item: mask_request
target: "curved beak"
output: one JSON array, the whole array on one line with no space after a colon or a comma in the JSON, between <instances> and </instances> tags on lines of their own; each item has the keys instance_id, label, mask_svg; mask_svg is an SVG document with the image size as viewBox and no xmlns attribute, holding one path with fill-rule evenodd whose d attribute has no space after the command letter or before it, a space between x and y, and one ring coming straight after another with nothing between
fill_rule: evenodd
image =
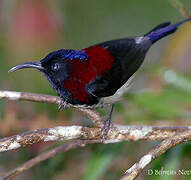
<instances>
[{"instance_id":1,"label":"curved beak","mask_svg":"<svg viewBox=\"0 0 191 180\"><path fill-rule=\"evenodd\" d=\"M41 71L45 69L43 68L40 61L36 61L34 62L29 62L17 65L18 66L15 66L8 71L9 73L12 72L13 72L20 69L27 68L35 68Z\"/></svg>"}]
</instances>

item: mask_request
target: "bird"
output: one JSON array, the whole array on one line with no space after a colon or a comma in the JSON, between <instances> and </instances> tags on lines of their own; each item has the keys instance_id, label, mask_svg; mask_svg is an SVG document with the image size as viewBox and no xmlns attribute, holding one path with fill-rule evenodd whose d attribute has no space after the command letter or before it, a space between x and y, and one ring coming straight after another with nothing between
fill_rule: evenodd
<instances>
[{"instance_id":1,"label":"bird","mask_svg":"<svg viewBox=\"0 0 191 180\"><path fill-rule=\"evenodd\" d=\"M108 118L105 119L104 126L102 127L103 137L105 139L109 131L114 104L121 99L124 93L126 93L136 72L140 67L143 62L147 52L153 44L164 37L174 33L178 28L178 27L186 22L191 20L191 17L175 24L171 24L171 22L167 22L160 24L147 33L141 36L121 38L121 39L112 40L90 46L79 50L73 49L60 49L52 52L39 61L28 62L14 66L8 71L11 72L25 68L34 68L43 73L50 83L61 99L61 103L59 105L59 109L67 104L79 107L93 108L110 106L110 112Z\"/></svg>"}]
</instances>

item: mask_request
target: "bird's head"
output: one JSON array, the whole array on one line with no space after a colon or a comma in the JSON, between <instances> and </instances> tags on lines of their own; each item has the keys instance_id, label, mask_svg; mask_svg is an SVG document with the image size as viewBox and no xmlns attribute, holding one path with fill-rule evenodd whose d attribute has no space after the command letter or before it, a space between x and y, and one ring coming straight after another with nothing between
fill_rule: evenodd
<instances>
[{"instance_id":1,"label":"bird's head","mask_svg":"<svg viewBox=\"0 0 191 180\"><path fill-rule=\"evenodd\" d=\"M88 55L82 50L68 50L63 49L56 51L52 52L46 56L46 57L39 61L28 62L21 64L18 65L10 69L9 72L12 72L20 69L29 68L34 68L38 70L44 74L47 78L53 87L57 92L58 94L63 96L67 96L66 92L65 91L63 95L62 85L64 81L65 80L69 77L70 73L70 61L72 61L75 59L77 59L84 60L88 58Z\"/></svg>"}]
</instances>

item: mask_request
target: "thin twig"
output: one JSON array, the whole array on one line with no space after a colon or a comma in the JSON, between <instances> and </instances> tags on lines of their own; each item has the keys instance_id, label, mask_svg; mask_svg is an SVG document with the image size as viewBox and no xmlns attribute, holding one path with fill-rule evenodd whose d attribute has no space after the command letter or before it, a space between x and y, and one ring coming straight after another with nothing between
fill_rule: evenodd
<instances>
[{"instance_id":1,"label":"thin twig","mask_svg":"<svg viewBox=\"0 0 191 180\"><path fill-rule=\"evenodd\" d=\"M99 141L90 141L92 140L85 141L87 140L82 141L78 140L78 141L71 142L64 145L62 145L46 152L42 153L34 158L21 165L7 173L2 177L0 179L3 180L9 180L22 173L26 171L36 165L40 163L41 162L53 157L58 154L60 154L62 153L78 147L83 147L87 145L88 144L101 142Z\"/></svg>"},{"instance_id":2,"label":"thin twig","mask_svg":"<svg viewBox=\"0 0 191 180\"><path fill-rule=\"evenodd\" d=\"M137 162L130 168L126 171L125 175L120 179L122 180L132 180L136 178L148 164L152 163L151 162L162 154L163 154L168 150L177 145L191 140L191 130L183 132L179 133L178 133L172 137L169 138L164 140L145 155Z\"/></svg>"}]
</instances>

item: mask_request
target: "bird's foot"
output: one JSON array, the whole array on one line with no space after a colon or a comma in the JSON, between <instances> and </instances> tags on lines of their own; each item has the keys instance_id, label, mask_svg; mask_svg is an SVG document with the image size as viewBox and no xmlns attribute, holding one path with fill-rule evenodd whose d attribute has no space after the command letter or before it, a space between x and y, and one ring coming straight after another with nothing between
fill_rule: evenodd
<instances>
[{"instance_id":1,"label":"bird's foot","mask_svg":"<svg viewBox=\"0 0 191 180\"><path fill-rule=\"evenodd\" d=\"M58 108L59 112L62 108L63 106L65 110L67 107L67 102L62 99L61 100L58 106Z\"/></svg>"},{"instance_id":2,"label":"bird's foot","mask_svg":"<svg viewBox=\"0 0 191 180\"><path fill-rule=\"evenodd\" d=\"M106 140L108 133L110 129L111 122L111 118L107 118L104 123L104 124L99 133L99 136L102 136L102 142L104 142Z\"/></svg>"},{"instance_id":3,"label":"bird's foot","mask_svg":"<svg viewBox=\"0 0 191 180\"><path fill-rule=\"evenodd\" d=\"M103 126L103 128L102 126L100 133L99 131L99 135L100 137L103 133L102 139L102 143L103 142L106 140L108 133L110 129L111 121L112 114L114 106L115 105L111 105L111 107L109 115L107 119L106 118Z\"/></svg>"}]
</instances>

